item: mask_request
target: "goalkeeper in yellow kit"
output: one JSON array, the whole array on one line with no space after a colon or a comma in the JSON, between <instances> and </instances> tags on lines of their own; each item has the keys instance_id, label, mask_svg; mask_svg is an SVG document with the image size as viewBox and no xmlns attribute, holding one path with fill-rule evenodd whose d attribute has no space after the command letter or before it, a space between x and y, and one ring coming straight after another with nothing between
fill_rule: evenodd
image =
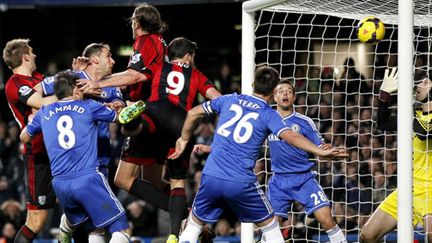
<instances>
[{"instance_id":1,"label":"goalkeeper in yellow kit","mask_svg":"<svg viewBox=\"0 0 432 243\"><path fill-rule=\"evenodd\" d=\"M423 224L427 237L427 242L432 242L432 159L432 80L432 71L422 80L416 85L415 92L415 101L421 105L414 110L413 129L414 130L413 137L413 225ZM397 196L398 190L394 190L380 205L362 229L360 237L361 242L379 242L382 237L389 232L395 229L397 225ZM388 106L391 93L397 91L397 71L394 67L390 72L387 68L380 90L379 104L377 122L379 128L388 131L397 129L397 121L396 116L391 116Z\"/></svg>"}]
</instances>

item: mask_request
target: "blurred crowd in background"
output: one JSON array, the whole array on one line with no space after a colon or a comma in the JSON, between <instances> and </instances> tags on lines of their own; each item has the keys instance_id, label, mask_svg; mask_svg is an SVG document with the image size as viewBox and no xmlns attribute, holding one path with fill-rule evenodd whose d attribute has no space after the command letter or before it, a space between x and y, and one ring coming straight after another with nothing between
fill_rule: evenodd
<instances>
[{"instance_id":1,"label":"blurred crowd in background","mask_svg":"<svg viewBox=\"0 0 432 243\"><path fill-rule=\"evenodd\" d=\"M372 77L366 78L356 70L356 64L352 58L347 57L341 74L336 75L332 67L316 66L306 63L291 62L294 68L287 70L281 64L273 66L285 77L289 78L295 85L297 94L296 111L312 118L327 143L347 148L351 157L343 161L318 161L316 168L319 181L332 204L333 212L339 226L348 233L356 234L382 200L396 188L397 159L396 144L397 137L395 133L385 133L379 129L374 121L377 110L379 89L383 78L385 69L397 66L397 57L395 53L388 52L374 57ZM213 81L222 94L241 92L240 65L239 30L234 34L213 32L220 29L220 21L211 22L208 28L209 22L188 29L175 27L190 22L174 21L179 17L189 16L161 8L161 15L166 19L171 17L172 29L167 39L181 35L198 42L196 66ZM0 242L13 242L12 238L26 219L25 202L24 168L20 151L21 147L18 136L20 129L10 113L3 90L4 84L0 85ZM169 232L169 215L115 187L112 183L124 138L117 124L111 124L111 142L112 160L110 166L110 178L111 186L126 209L133 236L146 237L165 237ZM285 237L306 238L320 232L316 220L310 218L306 219L300 204L294 204L289 219L285 221L283 232ZM29 31L22 35L8 37L27 37L34 38L35 53L41 56L43 65L37 70L46 75L52 75L65 68L65 63L59 63L58 59L46 59L46 49L41 48L40 42L53 40L39 36L32 36ZM187 191L189 206L197 191L207 156L206 154L191 154ZM240 236L240 224L228 207L215 227L216 236ZM213 118L204 120L195 129L195 143L211 145L216 122ZM264 188L271 174L268 147L263 146L262 153L255 169L259 180ZM53 238L58 231L60 211L58 207L50 212L50 220L39 237L44 238ZM115 14L99 16L95 16L105 21L105 25L122 31L117 36L124 35L131 39L129 31ZM66 10L61 10L67 20L57 22L68 27L62 29L73 30L64 36L86 35L76 29L79 24L69 19ZM416 59L416 80L422 75L422 69L428 62L419 55ZM256 59L256 63L280 63L280 56L267 55L265 60ZM122 69L126 66L127 60L115 58L117 68ZM54 51L55 56L63 58L77 54L76 47L73 53L66 54ZM82 46L95 41L103 41L97 32L96 39L86 39ZM121 23L120 27L109 25L108 16ZM205 36L195 29L206 30L214 34L204 40ZM218 18L209 16L207 12L203 12L199 14L209 21ZM129 8L120 14L123 19L131 13ZM117 39L113 37L108 43L115 48ZM4 33L11 33L13 28L3 26ZM78 38L73 38L65 43L66 48ZM35 21L46 21L50 14L40 19L34 17ZM396 96L393 96L393 112L395 113ZM4 72L2 78L7 80L8 73ZM14 33L23 30L18 26ZM213 11L215 16L221 11ZM233 43L230 38L238 39ZM90 25L98 25L90 21ZM277 43L268 46L278 46Z\"/></svg>"},{"instance_id":2,"label":"blurred crowd in background","mask_svg":"<svg viewBox=\"0 0 432 243\"><path fill-rule=\"evenodd\" d=\"M295 69L292 80L295 84L297 92L296 111L311 117L315 122L326 142L347 148L351 156L345 161L320 161L316 167L319 181L333 205L333 213L339 224L348 233L357 233L381 201L396 188L396 135L382 132L376 126L374 119L376 111L379 89L385 68L396 66L396 55L388 55L376 66L373 79L367 79L356 71L353 59L347 59L341 79L334 79L333 69L329 67L312 67L306 69L301 66ZM16 122L5 114L9 112L6 106L1 111L0 134L0 217L1 235L10 240L25 220L24 189L24 168L20 153L19 128ZM112 186L126 209L134 236L151 237L165 236L169 231L169 215L147 203L131 196L124 191L119 191L112 183ZM319 232L315 219L305 219L301 205L295 203L292 209L293 213L285 223L284 235L294 237L307 237L304 223L309 226L307 235ZM234 69L226 62L221 62L214 74L208 75L222 93L241 92L239 71ZM201 171L207 158L207 154L192 154L187 193L190 206L197 191L201 177ZM227 207L221 219L215 226L217 236L239 236L240 224ZM111 184L113 178L124 138L116 124L111 124L112 161L110 170ZM216 122L212 119L206 119L201 122L195 131L195 143L211 145ZM265 185L271 175L268 159L260 159L255 169L260 182ZM53 210L51 220L40 237L51 238L59 225L60 209ZM267 149L264 145L262 153L263 158L269 157ZM6 104L3 91L1 104Z\"/></svg>"}]
</instances>

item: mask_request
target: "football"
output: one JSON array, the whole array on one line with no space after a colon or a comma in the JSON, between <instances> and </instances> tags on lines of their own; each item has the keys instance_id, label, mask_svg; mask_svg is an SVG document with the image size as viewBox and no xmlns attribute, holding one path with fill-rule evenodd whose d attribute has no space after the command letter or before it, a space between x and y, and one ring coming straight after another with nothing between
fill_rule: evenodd
<instances>
[{"instance_id":1,"label":"football","mask_svg":"<svg viewBox=\"0 0 432 243\"><path fill-rule=\"evenodd\" d=\"M384 38L385 32L385 27L383 23L380 19L373 16L368 16L360 21L357 27L357 36L360 41L364 43L367 43L374 44L378 42Z\"/></svg>"}]
</instances>

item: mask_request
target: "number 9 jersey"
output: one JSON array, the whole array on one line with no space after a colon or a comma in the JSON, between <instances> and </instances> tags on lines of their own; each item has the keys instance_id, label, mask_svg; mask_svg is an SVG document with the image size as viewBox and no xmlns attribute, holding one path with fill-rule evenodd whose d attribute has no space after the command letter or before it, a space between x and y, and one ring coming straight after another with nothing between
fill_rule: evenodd
<instances>
[{"instance_id":1,"label":"number 9 jersey","mask_svg":"<svg viewBox=\"0 0 432 243\"><path fill-rule=\"evenodd\" d=\"M221 96L211 101L206 102L202 104L204 111L209 115L214 113L219 114L219 119L213 141L212 146L212 151L209 156L204 167L203 174L207 174L217 178L240 182L256 182L256 176L253 170L262 145L264 141L270 133L276 134L278 137L284 130L289 129L283 121L281 116L268 105L266 101L258 97L249 95L239 95L235 93L234 94Z\"/></svg>"}]
</instances>

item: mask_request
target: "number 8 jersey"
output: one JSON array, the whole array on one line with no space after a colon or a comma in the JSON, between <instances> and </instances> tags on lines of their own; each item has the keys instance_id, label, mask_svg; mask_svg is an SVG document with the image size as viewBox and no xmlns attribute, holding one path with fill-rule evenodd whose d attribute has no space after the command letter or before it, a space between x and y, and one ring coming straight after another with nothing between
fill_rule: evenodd
<instances>
[{"instance_id":1,"label":"number 8 jersey","mask_svg":"<svg viewBox=\"0 0 432 243\"><path fill-rule=\"evenodd\" d=\"M62 100L55 103L42 107L36 114L33 120L28 124L27 129L28 134L33 137L41 131L43 132L44 140L51 164L51 169L53 177L60 175L67 175L90 169L95 169L100 165L97 161L97 156L98 152L97 147L97 121L113 122L116 117L116 113L112 110L93 100Z\"/></svg>"},{"instance_id":2,"label":"number 8 jersey","mask_svg":"<svg viewBox=\"0 0 432 243\"><path fill-rule=\"evenodd\" d=\"M206 162L203 173L217 178L240 182L256 182L256 176L253 170L262 145L264 141L270 133L280 135L282 131L289 129L283 121L281 116L267 104L267 102L259 97L247 95L239 95L235 93L234 94L221 96L211 101L206 102L202 104L204 111L209 115L214 113L219 114L219 119L213 141L212 146L212 150Z\"/></svg>"}]
</instances>

